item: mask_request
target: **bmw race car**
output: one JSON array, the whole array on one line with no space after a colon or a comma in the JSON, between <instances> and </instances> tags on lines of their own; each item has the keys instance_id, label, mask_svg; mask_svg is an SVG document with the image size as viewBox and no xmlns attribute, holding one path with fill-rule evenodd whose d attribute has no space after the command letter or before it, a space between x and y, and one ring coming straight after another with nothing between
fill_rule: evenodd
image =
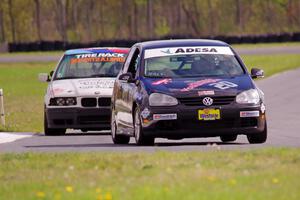
<instances>
[{"instance_id":1,"label":"bmw race car","mask_svg":"<svg viewBox=\"0 0 300 200\"><path fill-rule=\"evenodd\" d=\"M78 49L66 51L59 62L54 72L49 73L51 77L46 73L39 74L39 80L43 82L49 82L46 94L44 100L44 129L45 135L60 135L65 134L67 128L76 129L81 129L82 131L95 130L101 130L110 129L111 99L114 81L120 70L125 60L129 49L123 48L88 48L86 49Z\"/></svg>"},{"instance_id":2,"label":"bmw race car","mask_svg":"<svg viewBox=\"0 0 300 200\"><path fill-rule=\"evenodd\" d=\"M152 145L157 137L161 138L176 139L199 137L220 137L221 141L226 142L235 141L240 134L247 135L249 143L264 143L267 138L266 110L263 93L254 83L253 79L264 76L263 70L253 68L250 74L239 56L229 45L221 41L207 40L171 40L167 41L153 41L138 43L133 46L130 51L123 68L116 80L112 100L112 113L111 118L112 139L115 144L127 144L130 137L135 137L137 145Z\"/></svg>"}]
</instances>

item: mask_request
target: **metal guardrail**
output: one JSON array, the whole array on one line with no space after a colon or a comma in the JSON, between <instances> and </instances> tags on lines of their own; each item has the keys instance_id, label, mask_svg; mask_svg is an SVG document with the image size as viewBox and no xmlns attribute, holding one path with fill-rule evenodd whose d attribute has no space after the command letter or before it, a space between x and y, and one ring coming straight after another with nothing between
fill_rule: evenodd
<instances>
[{"instance_id":1,"label":"metal guardrail","mask_svg":"<svg viewBox=\"0 0 300 200\"><path fill-rule=\"evenodd\" d=\"M5 119L4 104L3 89L0 89L0 124L3 126L5 126Z\"/></svg>"}]
</instances>

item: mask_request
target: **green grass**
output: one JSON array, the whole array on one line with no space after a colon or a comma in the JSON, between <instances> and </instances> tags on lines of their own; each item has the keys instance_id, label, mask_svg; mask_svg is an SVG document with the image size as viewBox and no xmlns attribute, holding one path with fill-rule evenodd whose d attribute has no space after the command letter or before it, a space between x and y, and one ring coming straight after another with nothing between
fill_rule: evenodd
<instances>
[{"instance_id":1,"label":"green grass","mask_svg":"<svg viewBox=\"0 0 300 200\"><path fill-rule=\"evenodd\" d=\"M215 150L207 152L171 152L137 153L64 153L57 154L51 153L0 154L0 199L81 199L102 199L112 199L132 200L139 199L171 200L218 199L253 199L257 200L274 199L283 199L296 200L300 199L300 169L300 149L260 149L248 151L221 151Z\"/></svg>"},{"instance_id":2,"label":"green grass","mask_svg":"<svg viewBox=\"0 0 300 200\"><path fill-rule=\"evenodd\" d=\"M235 48L258 48L265 47L263 48L268 47L283 47L296 46L300 46L300 42L286 42L282 43L265 43L249 44L237 44L231 45Z\"/></svg>"},{"instance_id":3,"label":"green grass","mask_svg":"<svg viewBox=\"0 0 300 200\"><path fill-rule=\"evenodd\" d=\"M37 75L41 72L48 72L55 67L55 63L50 63L44 62L42 63L0 63L0 86L4 91L4 103L5 107L6 117L7 126L0 129L7 131L23 131L38 132L42 131L43 121L43 100L46 89L47 84L38 82Z\"/></svg>"},{"instance_id":4,"label":"green grass","mask_svg":"<svg viewBox=\"0 0 300 200\"><path fill-rule=\"evenodd\" d=\"M52 70L56 63L52 62L51 63L44 62L40 63L0 63L0 88L4 88L4 96L7 126L5 127L0 127L0 130L9 131L41 132L43 131L43 96L44 96L47 84L38 82L37 78L37 74L41 72L48 72ZM279 72L300 67L300 55L287 54L289 55L252 55L242 56L248 68L253 67L258 67L265 70L265 75L269 76Z\"/></svg>"},{"instance_id":5,"label":"green grass","mask_svg":"<svg viewBox=\"0 0 300 200\"><path fill-rule=\"evenodd\" d=\"M293 69L300 67L300 55L298 54L289 54L287 55L246 55L242 56L242 58L246 65L248 69L254 68L255 67L263 69L265 72L265 76L267 77L280 72Z\"/></svg>"},{"instance_id":6,"label":"green grass","mask_svg":"<svg viewBox=\"0 0 300 200\"><path fill-rule=\"evenodd\" d=\"M25 55L23 56L29 55L46 56L46 55L49 56L47 55L56 56L61 56L63 53L63 51L34 51L30 52L22 52L6 53L0 53L0 57L4 57L11 56L11 57L23 55L21 56Z\"/></svg>"}]
</instances>

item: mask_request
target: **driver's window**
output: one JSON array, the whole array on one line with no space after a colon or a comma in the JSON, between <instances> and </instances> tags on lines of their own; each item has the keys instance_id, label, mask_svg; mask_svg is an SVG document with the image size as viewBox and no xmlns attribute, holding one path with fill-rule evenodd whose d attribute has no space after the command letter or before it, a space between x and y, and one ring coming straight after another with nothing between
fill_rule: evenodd
<instances>
[{"instance_id":1,"label":"driver's window","mask_svg":"<svg viewBox=\"0 0 300 200\"><path fill-rule=\"evenodd\" d=\"M140 58L140 53L139 49L136 49L132 57L131 61L129 65L128 72L132 73L132 76L135 77L136 75L137 69L139 64Z\"/></svg>"}]
</instances>

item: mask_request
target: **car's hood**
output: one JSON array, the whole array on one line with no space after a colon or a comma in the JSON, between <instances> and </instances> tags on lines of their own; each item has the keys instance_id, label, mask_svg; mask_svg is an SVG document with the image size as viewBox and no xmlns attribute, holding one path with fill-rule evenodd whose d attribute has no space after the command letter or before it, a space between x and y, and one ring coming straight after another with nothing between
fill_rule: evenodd
<instances>
[{"instance_id":1,"label":"car's hood","mask_svg":"<svg viewBox=\"0 0 300 200\"><path fill-rule=\"evenodd\" d=\"M145 78L143 81L148 92L152 93L153 92L157 92L161 93L170 94L173 96L179 97L184 96L184 97L191 96L208 95L213 93L215 95L235 95L242 91L250 89L255 87L253 83L251 78L247 75L243 75L241 76L221 78L217 77L196 78L192 78L160 79Z\"/></svg>"},{"instance_id":2,"label":"car's hood","mask_svg":"<svg viewBox=\"0 0 300 200\"><path fill-rule=\"evenodd\" d=\"M50 91L51 91L53 96L56 97L64 97L91 96L111 96L115 79L116 78L88 78L86 79L76 79L60 80L56 80L51 83L50 87Z\"/></svg>"}]
</instances>

